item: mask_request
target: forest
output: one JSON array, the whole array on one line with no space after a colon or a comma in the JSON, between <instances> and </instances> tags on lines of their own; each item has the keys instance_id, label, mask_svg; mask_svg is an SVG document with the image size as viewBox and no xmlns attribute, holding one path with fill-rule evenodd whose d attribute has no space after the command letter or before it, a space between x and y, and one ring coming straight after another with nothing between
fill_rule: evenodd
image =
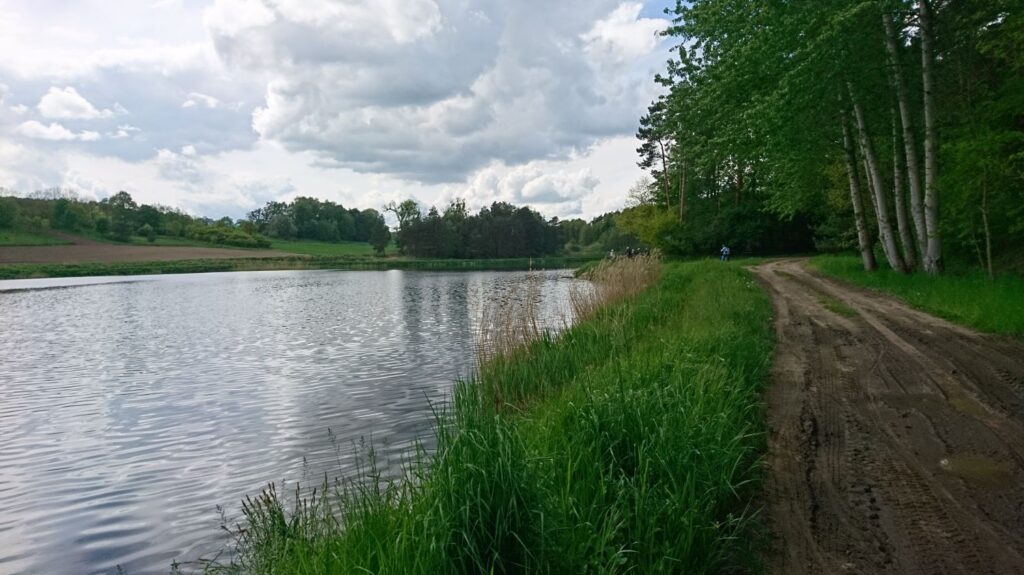
<instances>
[{"instance_id":1,"label":"forest","mask_svg":"<svg viewBox=\"0 0 1024 575\"><path fill-rule=\"evenodd\" d=\"M638 128L640 165L650 172L650 180L638 182L631 193L632 205L617 219L622 228L670 254L708 254L724 242L740 253L858 250L867 270L883 265L901 272L941 273L947 262L983 268L991 276L1000 269L1019 265L1024 238L1024 15L1017 0L881 1L835 2L827 10L818 2L677 1L672 25L663 33L675 43L672 60L656 78L666 92L650 105Z\"/></svg>"}]
</instances>

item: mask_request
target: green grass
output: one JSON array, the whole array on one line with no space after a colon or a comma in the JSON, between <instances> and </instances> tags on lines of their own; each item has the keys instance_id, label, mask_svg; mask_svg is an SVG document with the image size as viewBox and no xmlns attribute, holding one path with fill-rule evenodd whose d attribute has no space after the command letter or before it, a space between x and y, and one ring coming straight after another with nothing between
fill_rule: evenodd
<instances>
[{"instance_id":1,"label":"green grass","mask_svg":"<svg viewBox=\"0 0 1024 575\"><path fill-rule=\"evenodd\" d=\"M24 231L8 230L0 230L0 246L28 246L51 245L64 245L69 243L69 242L42 234Z\"/></svg>"},{"instance_id":2,"label":"green grass","mask_svg":"<svg viewBox=\"0 0 1024 575\"><path fill-rule=\"evenodd\" d=\"M246 524L237 532L232 564L206 566L212 571L289 574L366 573L690 573L757 572L761 530L754 502L760 489L765 436L760 395L770 364L772 342L769 299L747 273L734 264L696 262L667 265L659 284L634 299L599 311L555 340L544 339L510 357L492 360L471 380L457 383L450 406L438 416L436 453L414 457L403 480L383 481L371 460L359 480L338 482L304 499L293 500L270 491L245 503Z\"/></svg>"},{"instance_id":3,"label":"green grass","mask_svg":"<svg viewBox=\"0 0 1024 575\"><path fill-rule=\"evenodd\" d=\"M886 268L870 273L864 271L859 258L852 256L818 256L811 259L811 266L822 273L862 286L891 294L901 299L911 306L957 323L986 332L1024 337L1024 277L1008 275L989 280L985 274L979 271L951 272L936 278L920 273L905 276Z\"/></svg>"},{"instance_id":4,"label":"green grass","mask_svg":"<svg viewBox=\"0 0 1024 575\"><path fill-rule=\"evenodd\" d=\"M299 254L330 257L339 256L364 256L369 257L375 255L372 246L365 242L345 242L333 243L317 241L296 241L274 240L270 249Z\"/></svg>"}]
</instances>

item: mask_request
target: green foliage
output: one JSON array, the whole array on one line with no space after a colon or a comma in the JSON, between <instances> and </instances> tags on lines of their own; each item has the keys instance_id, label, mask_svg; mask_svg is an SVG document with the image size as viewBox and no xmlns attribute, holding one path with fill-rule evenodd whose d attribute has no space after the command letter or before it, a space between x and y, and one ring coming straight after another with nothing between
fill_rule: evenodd
<instances>
[{"instance_id":1,"label":"green foliage","mask_svg":"<svg viewBox=\"0 0 1024 575\"><path fill-rule=\"evenodd\" d=\"M110 230L110 220L105 216L100 216L95 219L94 226L95 231L99 234L103 236L107 235Z\"/></svg>"},{"instance_id":2,"label":"green foliage","mask_svg":"<svg viewBox=\"0 0 1024 575\"><path fill-rule=\"evenodd\" d=\"M147 242L151 243L155 242L157 238L157 234L155 229L148 223L146 223L137 231L138 235L146 238Z\"/></svg>"},{"instance_id":3,"label":"green foliage","mask_svg":"<svg viewBox=\"0 0 1024 575\"><path fill-rule=\"evenodd\" d=\"M819 256L811 259L811 265L819 271L857 285L879 290L896 296L912 306L952 321L983 331L1024 337L1024 278L1014 275L1004 275L992 280L979 271L953 271L945 276L937 277L920 274L907 275L897 273L888 268L872 273L864 272L858 258L850 256Z\"/></svg>"},{"instance_id":4,"label":"green foliage","mask_svg":"<svg viewBox=\"0 0 1024 575\"><path fill-rule=\"evenodd\" d=\"M369 239L369 243L373 248L377 256L384 256L386 247L387 247L391 240L391 234L386 225L382 222L379 222L373 226Z\"/></svg>"},{"instance_id":5,"label":"green foliage","mask_svg":"<svg viewBox=\"0 0 1024 575\"><path fill-rule=\"evenodd\" d=\"M233 564L210 567L212 571L259 573L626 573L721 573L756 569L757 526L753 504L760 476L759 458L764 448L760 393L771 356L770 304L755 282L737 266L714 263L675 264L666 270L661 285L629 302L609 308L555 339L545 338L518 355L486 364L476 378L458 383L450 410L438 413L436 453L415 453L403 479L386 481L370 454L360 479L327 486L311 498L298 495L291 503L272 489L245 504L246 524L238 531Z\"/></svg>"},{"instance_id":6,"label":"green foliage","mask_svg":"<svg viewBox=\"0 0 1024 575\"><path fill-rule=\"evenodd\" d=\"M13 198L4 197L0 197L0 229L13 227L19 216L20 210L16 202Z\"/></svg>"},{"instance_id":7,"label":"green foliage","mask_svg":"<svg viewBox=\"0 0 1024 575\"><path fill-rule=\"evenodd\" d=\"M187 229L186 236L191 239L208 243L246 248L268 248L272 244L269 240L260 236L251 236L240 229L223 226L208 226L201 224L194 224Z\"/></svg>"},{"instance_id":8,"label":"green foliage","mask_svg":"<svg viewBox=\"0 0 1024 575\"><path fill-rule=\"evenodd\" d=\"M396 241L403 253L417 257L440 258L482 258L537 257L555 254L561 251L562 243L557 222L547 221L537 212L527 207L517 207L504 202L496 202L474 215L467 214L463 201L455 200L442 215L433 207L424 218L412 201L404 202L396 208L401 215Z\"/></svg>"}]
</instances>

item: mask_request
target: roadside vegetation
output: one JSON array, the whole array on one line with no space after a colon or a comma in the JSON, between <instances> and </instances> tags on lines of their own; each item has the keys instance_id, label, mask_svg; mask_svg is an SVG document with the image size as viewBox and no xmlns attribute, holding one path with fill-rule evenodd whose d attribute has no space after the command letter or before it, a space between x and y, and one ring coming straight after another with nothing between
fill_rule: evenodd
<instances>
[{"instance_id":1,"label":"roadside vegetation","mask_svg":"<svg viewBox=\"0 0 1024 575\"><path fill-rule=\"evenodd\" d=\"M760 393L770 362L772 343L769 300L748 274L736 265L709 261L661 265L644 257L603 268L593 273L597 288L576 294L577 309L589 316L556 339L544 334L525 346L509 346L483 363L475 377L457 384L450 403L437 411L436 452L415 454L401 478L385 478L370 459L360 478L338 481L294 500L271 489L244 503L245 522L234 531L234 546L219 564L205 566L210 572L275 573L615 573L634 572L719 573L737 569L756 570L759 525L754 500L760 485L760 459L765 443ZM522 322L508 327L516 341Z\"/></svg>"},{"instance_id":2,"label":"roadside vegetation","mask_svg":"<svg viewBox=\"0 0 1024 575\"><path fill-rule=\"evenodd\" d=\"M917 274L905 275L886 268L866 273L858 258L851 256L818 256L811 259L811 266L818 271L854 284L895 295L913 307L981 331L1024 337L1024 277L1008 274L990 279L984 270L966 268L959 270L954 269L940 277Z\"/></svg>"}]
</instances>

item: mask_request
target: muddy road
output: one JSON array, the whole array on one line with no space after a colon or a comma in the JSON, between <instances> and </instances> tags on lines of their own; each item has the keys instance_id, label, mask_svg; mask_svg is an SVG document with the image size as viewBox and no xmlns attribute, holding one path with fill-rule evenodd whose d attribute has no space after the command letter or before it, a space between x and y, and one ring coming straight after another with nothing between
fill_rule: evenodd
<instances>
[{"instance_id":1,"label":"muddy road","mask_svg":"<svg viewBox=\"0 0 1024 575\"><path fill-rule=\"evenodd\" d=\"M1024 344L982 335L911 309L893 299L824 279L807 271L799 259L764 263L753 270L772 296L778 341L771 387L767 393L770 433L766 508L774 537L769 564L776 574L1024 574Z\"/></svg>"}]
</instances>

